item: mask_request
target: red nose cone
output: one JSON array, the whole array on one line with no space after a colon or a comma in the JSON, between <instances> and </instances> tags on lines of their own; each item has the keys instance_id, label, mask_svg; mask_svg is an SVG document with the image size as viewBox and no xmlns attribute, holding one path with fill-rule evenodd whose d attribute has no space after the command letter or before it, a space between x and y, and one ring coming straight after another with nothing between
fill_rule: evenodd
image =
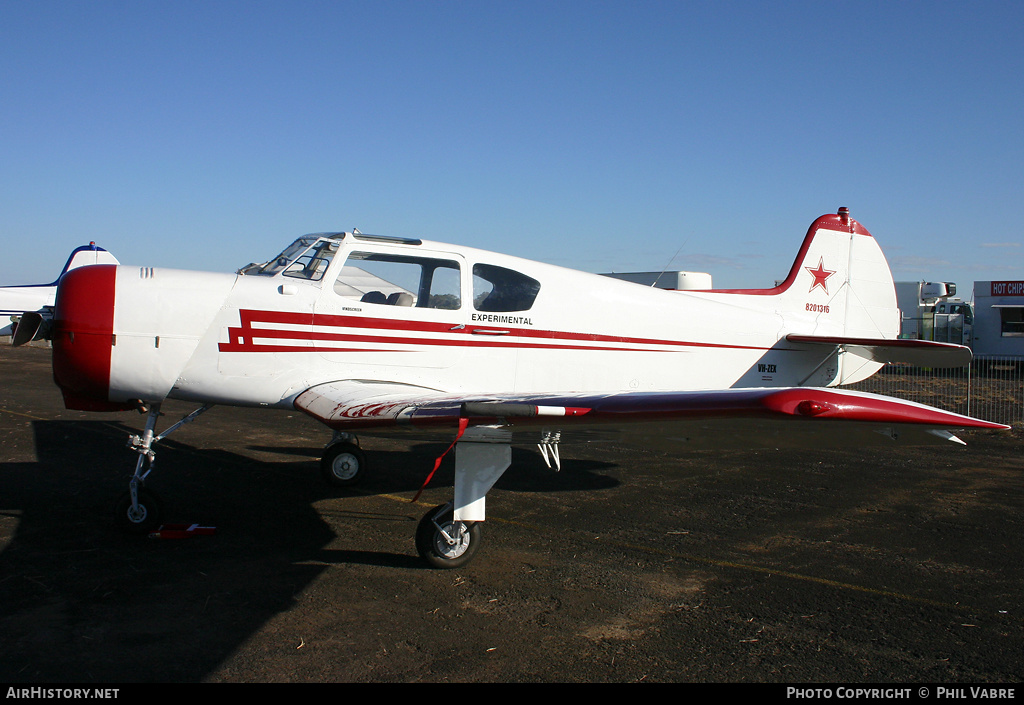
<instances>
[{"instance_id":1,"label":"red nose cone","mask_svg":"<svg viewBox=\"0 0 1024 705\"><path fill-rule=\"evenodd\" d=\"M53 365L54 379L63 392L66 407L70 409L96 411L119 410L132 407L108 401L113 328L116 265L95 265L73 269L62 276L58 289L54 316L53 345Z\"/></svg>"}]
</instances>

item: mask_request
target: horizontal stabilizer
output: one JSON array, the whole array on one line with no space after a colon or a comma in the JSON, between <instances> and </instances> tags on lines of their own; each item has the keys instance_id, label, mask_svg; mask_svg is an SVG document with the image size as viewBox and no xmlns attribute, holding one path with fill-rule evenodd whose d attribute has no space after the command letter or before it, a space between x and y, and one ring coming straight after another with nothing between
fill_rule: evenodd
<instances>
[{"instance_id":1,"label":"horizontal stabilizer","mask_svg":"<svg viewBox=\"0 0 1024 705\"><path fill-rule=\"evenodd\" d=\"M902 363L921 367L940 368L953 368L968 366L973 358L970 348L960 345L923 340L855 338L838 336L820 336L791 334L786 336L787 341L794 343L843 348L846 352L876 363Z\"/></svg>"}]
</instances>

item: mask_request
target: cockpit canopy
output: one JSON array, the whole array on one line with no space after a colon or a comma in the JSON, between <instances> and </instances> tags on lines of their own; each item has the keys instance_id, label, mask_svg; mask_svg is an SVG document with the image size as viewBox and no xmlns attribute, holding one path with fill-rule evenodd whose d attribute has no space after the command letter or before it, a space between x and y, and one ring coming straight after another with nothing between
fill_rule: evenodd
<instances>
[{"instance_id":1,"label":"cockpit canopy","mask_svg":"<svg viewBox=\"0 0 1024 705\"><path fill-rule=\"evenodd\" d=\"M472 265L472 286L463 297L460 263L439 253L412 251L407 254L353 246L333 282L324 282L338 296L364 303L458 310L469 297L475 310L483 312L509 312L530 310L540 290L540 282L522 273L496 265L479 262ZM321 282L346 237L359 242L421 246L422 240L361 234L355 229L352 233L340 232L308 234L298 238L273 259L261 264L250 264L238 270L241 275L273 277L277 275L314 282Z\"/></svg>"}]
</instances>

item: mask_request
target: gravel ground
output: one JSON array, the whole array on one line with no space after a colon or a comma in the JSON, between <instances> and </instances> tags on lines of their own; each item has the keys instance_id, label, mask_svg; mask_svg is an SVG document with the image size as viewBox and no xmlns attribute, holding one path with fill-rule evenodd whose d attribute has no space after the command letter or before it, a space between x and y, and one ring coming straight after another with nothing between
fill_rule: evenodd
<instances>
[{"instance_id":1,"label":"gravel ground","mask_svg":"<svg viewBox=\"0 0 1024 705\"><path fill-rule=\"evenodd\" d=\"M563 471L548 471L535 451L515 450L513 466L490 494L482 553L461 571L435 571L422 566L412 545L416 524L428 508L450 498L452 474L449 458L418 505L409 502L446 444L362 439L374 471L357 492L329 488L320 480L317 457L329 434L301 414L217 407L164 442L150 487L162 496L168 520L216 527L216 534L173 541L127 536L113 529L111 510L135 463L125 437L140 430L144 419L136 413L92 414L66 411L51 378L46 348L1 348L0 358L0 681L7 683L295 682L512 682L1019 683L1024 675L1024 487L1020 433L967 435L968 447L855 451L734 451L672 455L615 445L563 447ZM191 408L168 403L165 427Z\"/></svg>"}]
</instances>

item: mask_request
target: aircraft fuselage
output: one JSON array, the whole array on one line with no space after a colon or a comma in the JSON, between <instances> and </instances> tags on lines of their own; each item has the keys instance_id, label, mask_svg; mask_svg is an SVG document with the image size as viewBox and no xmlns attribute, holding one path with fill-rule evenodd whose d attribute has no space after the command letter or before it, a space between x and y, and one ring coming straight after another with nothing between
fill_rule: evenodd
<instances>
[{"instance_id":1,"label":"aircraft fuselage","mask_svg":"<svg viewBox=\"0 0 1024 705\"><path fill-rule=\"evenodd\" d=\"M245 273L223 274L128 266L96 266L72 271L61 281L55 338L55 376L70 404L99 409L174 398L205 402L290 408L296 396L315 384L338 380L382 380L447 392L535 393L553 389L592 392L722 389L731 387L826 386L870 375L878 364L843 365L842 356L785 341L786 334L849 335L895 338L898 330L895 296L884 259L870 234L853 221L825 215L813 224L787 280L774 289L735 291L668 291L466 247L347 234L308 237L309 246ZM851 303L848 264L859 253L862 271L884 268L874 301ZM88 292L90 311L80 302Z\"/></svg>"}]
</instances>

